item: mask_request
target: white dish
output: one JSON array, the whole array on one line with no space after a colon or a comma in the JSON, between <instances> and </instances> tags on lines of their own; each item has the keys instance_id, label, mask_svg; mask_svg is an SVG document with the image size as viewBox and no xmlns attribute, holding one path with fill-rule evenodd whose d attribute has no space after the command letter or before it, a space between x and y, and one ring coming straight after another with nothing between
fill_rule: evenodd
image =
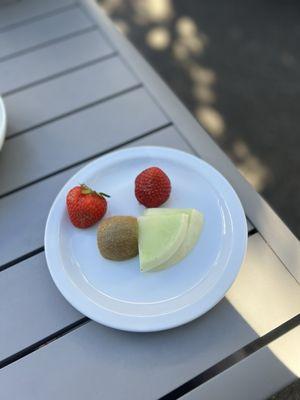
<instances>
[{"instance_id":1,"label":"white dish","mask_svg":"<svg viewBox=\"0 0 300 400\"><path fill-rule=\"evenodd\" d=\"M188 322L205 313L222 299L236 277L244 258L247 242L247 227L245 215L241 204L232 187L221 174L208 164L196 157L181 151L159 147L137 147L114 152L99 158L82 169L70 179L60 192L54 202L48 217L45 234L45 249L48 266L53 279L60 291L70 303L82 313L94 320L111 327L131 331L156 331L175 327ZM114 215L141 215L145 209L135 200L134 189L134 179L138 173L149 166L160 166L168 175L172 184L172 190L170 198L164 206L180 208L195 208L204 213L205 222L199 241L191 253L182 261L169 269L158 272L140 273L138 257L128 261L116 262L106 260L99 254L96 241L97 226L84 230L75 228L70 222L66 211L65 200L68 190L79 183L85 183L100 191L111 194L107 216Z\"/></svg>"},{"instance_id":2,"label":"white dish","mask_svg":"<svg viewBox=\"0 0 300 400\"><path fill-rule=\"evenodd\" d=\"M7 122L6 112L4 104L2 97L0 97L0 151L2 147L4 142L6 132Z\"/></svg>"}]
</instances>

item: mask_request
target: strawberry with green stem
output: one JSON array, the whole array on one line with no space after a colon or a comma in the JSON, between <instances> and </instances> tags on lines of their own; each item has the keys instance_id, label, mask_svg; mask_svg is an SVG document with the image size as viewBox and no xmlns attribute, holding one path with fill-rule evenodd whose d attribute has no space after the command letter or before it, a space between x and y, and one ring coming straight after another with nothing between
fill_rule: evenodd
<instances>
[{"instance_id":1,"label":"strawberry with green stem","mask_svg":"<svg viewBox=\"0 0 300 400\"><path fill-rule=\"evenodd\" d=\"M107 202L105 197L111 197L105 193L99 192L99 193L93 190L83 183L78 186L76 186L69 191L66 198L66 202L68 214L71 221L74 226L78 228L87 228L93 225L101 219L105 214L107 210Z\"/></svg>"}]
</instances>

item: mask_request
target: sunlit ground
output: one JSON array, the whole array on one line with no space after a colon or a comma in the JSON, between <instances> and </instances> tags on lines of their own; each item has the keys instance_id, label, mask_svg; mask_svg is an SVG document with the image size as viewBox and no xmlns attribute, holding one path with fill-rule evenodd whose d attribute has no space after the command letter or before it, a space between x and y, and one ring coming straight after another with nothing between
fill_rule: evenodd
<instances>
[{"instance_id":1,"label":"sunlit ground","mask_svg":"<svg viewBox=\"0 0 300 400\"><path fill-rule=\"evenodd\" d=\"M298 153L295 154L295 146L300 145L300 139L294 128L293 118L298 117L295 100L299 105L300 78L292 42L283 42L290 37L281 37L282 26L275 27L271 19L265 29L266 18L265 12L278 23L277 14L286 19L285 23L290 29L290 35L300 39L299 24L295 24L296 30L292 32L294 20L283 5L281 11L275 3L268 6L275 8L275 15L264 9L247 9L242 1L239 9L229 1L225 7L215 0L99 0L102 5L118 27L137 47L177 94L203 126L231 158L244 176L259 192L263 194L298 236L300 236L300 181L297 176L300 169ZM275 50L268 45L268 41L272 39L272 34L276 43ZM268 37L263 37L266 28ZM253 34L258 29L257 35Z\"/></svg>"}]
</instances>

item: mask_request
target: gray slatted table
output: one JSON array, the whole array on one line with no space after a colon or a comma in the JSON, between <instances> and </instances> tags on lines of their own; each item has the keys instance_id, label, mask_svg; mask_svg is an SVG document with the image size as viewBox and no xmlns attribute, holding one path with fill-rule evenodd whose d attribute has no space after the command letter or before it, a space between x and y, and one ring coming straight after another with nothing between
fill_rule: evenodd
<instances>
[{"instance_id":1,"label":"gray slatted table","mask_svg":"<svg viewBox=\"0 0 300 400\"><path fill-rule=\"evenodd\" d=\"M251 398L263 398L294 380L300 374L299 359L295 343L300 340L299 323L300 302L299 243L273 211L247 183L224 154L212 141L143 59L112 26L93 1L53 0L23 0L0 3L0 87L8 113L8 129L6 142L0 154L0 233L1 241L0 264L0 398L7 399L101 398L118 399L173 399L183 396L187 399L217 397L226 385L225 398L241 398L241 384L256 385ZM53 199L66 180L89 161L118 147L150 144L174 147L197 155L210 162L230 180L242 200L249 222L249 244L246 259L237 280L226 296L213 310L191 323L171 331L148 334L138 334L115 331L90 321L70 306L56 289L49 275L44 257L43 236L46 218ZM261 380L261 372L269 369L267 380Z\"/></svg>"}]
</instances>

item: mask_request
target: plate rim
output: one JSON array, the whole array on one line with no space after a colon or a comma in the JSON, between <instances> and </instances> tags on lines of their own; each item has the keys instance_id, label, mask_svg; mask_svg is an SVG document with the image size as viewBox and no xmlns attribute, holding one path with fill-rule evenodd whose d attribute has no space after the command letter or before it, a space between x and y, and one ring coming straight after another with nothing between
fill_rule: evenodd
<instances>
[{"instance_id":1,"label":"plate rim","mask_svg":"<svg viewBox=\"0 0 300 400\"><path fill-rule=\"evenodd\" d=\"M116 150L99 157L86 165L79 170L64 184L54 200L48 215L44 237L45 253L48 269L55 284L67 301L83 314L95 321L110 327L126 331L143 332L160 331L176 327L187 323L204 314L218 303L225 295L235 280L242 265L246 254L248 235L246 217L240 200L232 186L224 176L216 169L208 163L196 156L181 150L168 147L158 146L135 146L133 147ZM198 163L203 164L214 171L227 187L235 202L235 207L234 211L237 215L236 218L240 220L241 231L239 236L241 243L239 246L239 254L231 255L226 265L227 269L231 260L236 258L234 264L230 270L231 274L220 294L212 301L204 307L200 308L199 300L171 313L165 315L165 319L161 320L161 315L147 316L142 316L122 314L105 309L98 305L96 307L98 312L97 315L90 309L95 304L86 295L77 288L83 297L80 301L75 285L72 282L67 273L62 272L63 267L57 267L54 254L51 250L52 244L49 240L53 222L53 215L55 212L56 204L61 201L61 197L71 183L75 180L77 176L89 171L103 159L118 158L119 154L140 155L142 151L167 152L173 155L172 159L179 156L187 157ZM220 281L225 281L224 275ZM232 207L230 211L230 216L232 216ZM173 318L179 314L180 318Z\"/></svg>"}]
</instances>

